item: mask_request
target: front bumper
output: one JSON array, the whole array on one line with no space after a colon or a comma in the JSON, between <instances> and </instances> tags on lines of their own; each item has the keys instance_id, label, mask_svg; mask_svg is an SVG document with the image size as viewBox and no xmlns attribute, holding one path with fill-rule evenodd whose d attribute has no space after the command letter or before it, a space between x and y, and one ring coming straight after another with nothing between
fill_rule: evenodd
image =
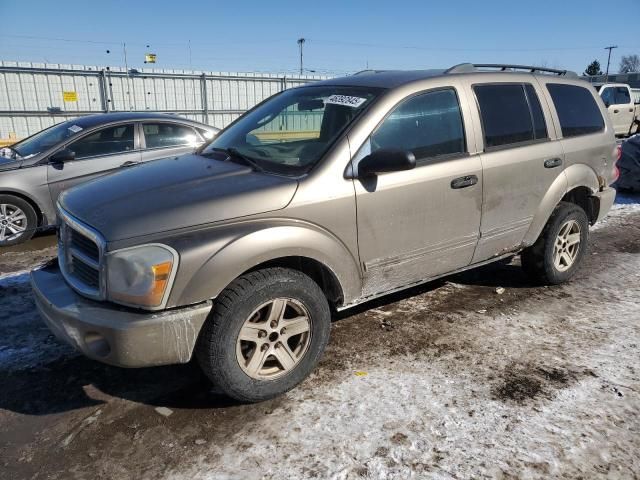
<instances>
[{"instance_id":1,"label":"front bumper","mask_svg":"<svg viewBox=\"0 0 640 480\"><path fill-rule=\"evenodd\" d=\"M121 367L140 367L187 363L191 358L199 332L212 307L212 302L207 302L179 309L156 312L140 312L106 303L89 300L81 296L71 289L64 280L57 263L53 263L31 273L31 282L38 310L47 325L58 338L70 344L90 358Z\"/></svg>"},{"instance_id":2,"label":"front bumper","mask_svg":"<svg viewBox=\"0 0 640 480\"><path fill-rule=\"evenodd\" d=\"M607 187L602 190L592 195L597 198L599 204L598 217L594 223L601 221L608 213L613 205L616 197L616 190L611 187Z\"/></svg>"}]
</instances>

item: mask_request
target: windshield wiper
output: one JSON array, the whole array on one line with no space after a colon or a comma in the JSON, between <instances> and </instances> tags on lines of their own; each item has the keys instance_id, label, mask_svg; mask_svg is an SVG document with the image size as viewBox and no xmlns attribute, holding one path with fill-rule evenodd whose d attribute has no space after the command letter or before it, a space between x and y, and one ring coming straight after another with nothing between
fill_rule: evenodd
<instances>
[{"instance_id":1,"label":"windshield wiper","mask_svg":"<svg viewBox=\"0 0 640 480\"><path fill-rule=\"evenodd\" d=\"M256 171L264 173L265 171L257 162L256 160L244 154L239 151L234 147L224 148L215 147L210 150L219 151L227 154L229 159L234 158L239 159L247 165L251 167Z\"/></svg>"}]
</instances>

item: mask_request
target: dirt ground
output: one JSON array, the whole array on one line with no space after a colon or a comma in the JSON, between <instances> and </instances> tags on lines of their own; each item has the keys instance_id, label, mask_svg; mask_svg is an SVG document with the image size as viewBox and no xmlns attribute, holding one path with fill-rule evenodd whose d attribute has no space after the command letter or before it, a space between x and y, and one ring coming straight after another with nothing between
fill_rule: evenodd
<instances>
[{"instance_id":1,"label":"dirt ground","mask_svg":"<svg viewBox=\"0 0 640 480\"><path fill-rule=\"evenodd\" d=\"M317 371L298 388L278 399L255 405L238 405L215 394L193 365L130 370L106 366L82 357L53 338L34 312L26 271L56 253L54 236L41 236L24 247L4 250L0 255L0 479L131 478L202 479L307 478L332 479L487 478L640 478L640 198L625 198L606 221L592 231L589 256L574 281L559 287L532 286L523 275L516 260L488 266L404 292L341 314L333 324L331 343Z\"/></svg>"}]
</instances>

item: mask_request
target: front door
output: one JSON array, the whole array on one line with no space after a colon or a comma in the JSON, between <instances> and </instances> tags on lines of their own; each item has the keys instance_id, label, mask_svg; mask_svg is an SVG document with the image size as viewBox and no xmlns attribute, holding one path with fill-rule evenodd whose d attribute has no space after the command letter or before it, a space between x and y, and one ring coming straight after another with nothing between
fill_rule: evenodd
<instances>
[{"instance_id":1,"label":"front door","mask_svg":"<svg viewBox=\"0 0 640 480\"><path fill-rule=\"evenodd\" d=\"M134 165L140 162L140 151L135 149L135 123L107 127L91 133L65 146L75 153L75 160L62 163L48 163L47 168L47 179L52 200L55 204L60 193L69 188L120 168Z\"/></svg>"},{"instance_id":2,"label":"front door","mask_svg":"<svg viewBox=\"0 0 640 480\"><path fill-rule=\"evenodd\" d=\"M401 102L376 129L354 158L354 168L357 172L357 163L371 152L380 149L401 149L413 152L417 160L415 169L381 174L371 178L361 178L354 180L356 195L359 255L365 275L364 296L371 296L415 283L466 266L470 263L478 240L482 195L482 169L479 157L467 155L463 122L456 88L446 88L420 93Z\"/></svg>"}]
</instances>

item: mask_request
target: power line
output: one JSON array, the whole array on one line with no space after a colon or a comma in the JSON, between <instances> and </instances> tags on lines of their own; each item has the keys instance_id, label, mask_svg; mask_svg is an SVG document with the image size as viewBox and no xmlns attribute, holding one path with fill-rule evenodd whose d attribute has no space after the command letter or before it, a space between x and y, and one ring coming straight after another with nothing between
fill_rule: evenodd
<instances>
[{"instance_id":1,"label":"power line","mask_svg":"<svg viewBox=\"0 0 640 480\"><path fill-rule=\"evenodd\" d=\"M598 46L543 47L539 48L481 48L455 47L428 46L408 45L397 45L380 43L353 42L307 38L306 40L313 43L319 43L329 45L335 45L350 46L370 48L403 49L429 51L474 52L533 52L556 51L585 50L592 50L602 48ZM639 49L640 46L623 46L615 48L632 49Z\"/></svg>"}]
</instances>

